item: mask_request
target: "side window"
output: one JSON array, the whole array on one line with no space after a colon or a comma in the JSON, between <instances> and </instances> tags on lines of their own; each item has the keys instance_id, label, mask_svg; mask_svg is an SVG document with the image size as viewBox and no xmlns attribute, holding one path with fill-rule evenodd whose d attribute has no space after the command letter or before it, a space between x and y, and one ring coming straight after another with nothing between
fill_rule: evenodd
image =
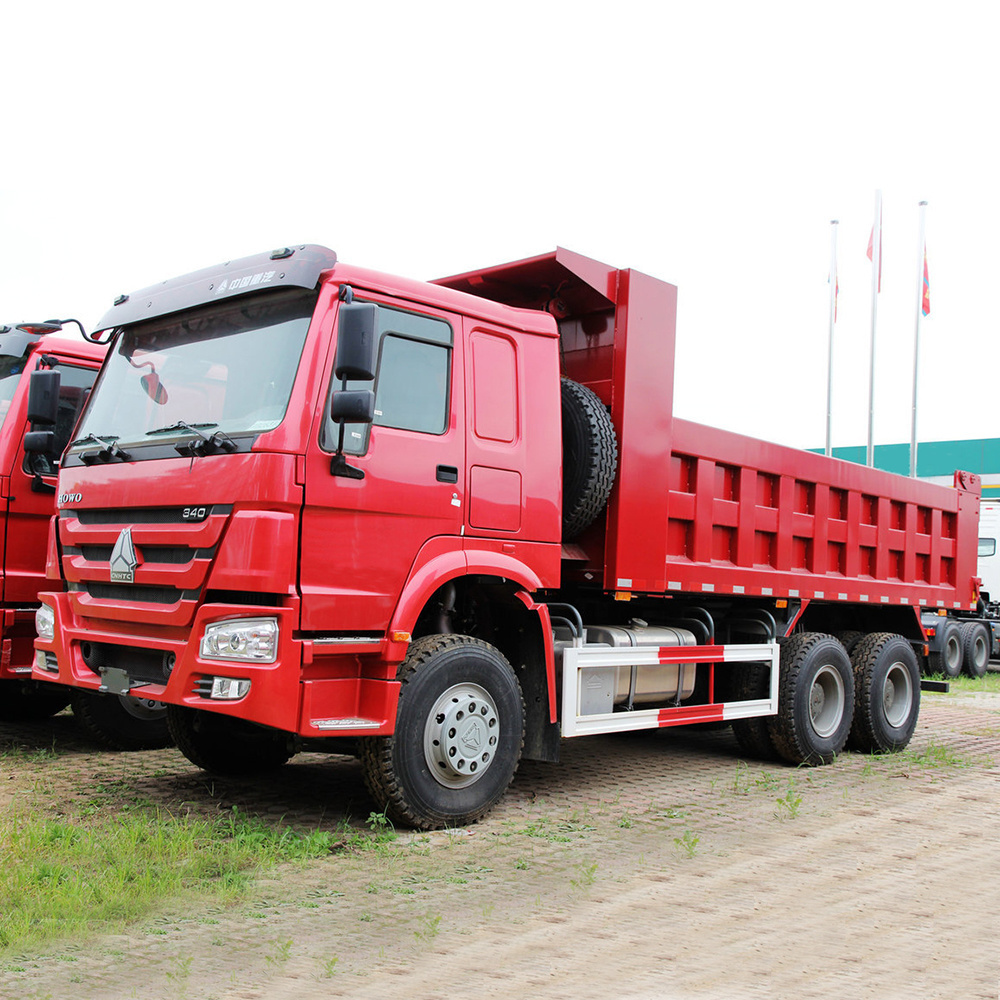
<instances>
[{"instance_id":1,"label":"side window","mask_svg":"<svg viewBox=\"0 0 1000 1000\"><path fill-rule=\"evenodd\" d=\"M60 363L58 370L61 376L57 417L55 428L55 456L41 455L25 455L23 466L25 473L56 476L59 467L54 457L60 456L66 447L84 404L98 374L98 369L83 368Z\"/></svg>"},{"instance_id":2,"label":"side window","mask_svg":"<svg viewBox=\"0 0 1000 1000\"><path fill-rule=\"evenodd\" d=\"M378 363L375 384L375 410L374 425L433 434L443 434L448 428L450 375L453 335L451 326L445 321L380 305ZM365 425L346 425L344 450L351 454L362 454L367 450L370 428ZM323 448L335 451L340 429L328 419L324 423ZM371 383L349 382L348 389L372 388ZM331 392L340 388L339 383L331 387Z\"/></svg>"},{"instance_id":3,"label":"side window","mask_svg":"<svg viewBox=\"0 0 1000 1000\"><path fill-rule=\"evenodd\" d=\"M983 557L988 557L996 555L996 539L987 537L978 539L978 556Z\"/></svg>"}]
</instances>

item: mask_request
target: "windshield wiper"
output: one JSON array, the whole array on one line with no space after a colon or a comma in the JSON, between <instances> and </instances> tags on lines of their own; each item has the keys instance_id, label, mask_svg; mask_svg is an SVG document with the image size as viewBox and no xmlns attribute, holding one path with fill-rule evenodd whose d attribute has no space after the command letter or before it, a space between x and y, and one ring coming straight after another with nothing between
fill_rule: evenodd
<instances>
[{"instance_id":1,"label":"windshield wiper","mask_svg":"<svg viewBox=\"0 0 1000 1000\"><path fill-rule=\"evenodd\" d=\"M229 453L237 450L237 444L227 435L221 431L217 431L209 437L204 434L200 428L208 428L218 426L215 422L189 424L183 421L178 421L166 427L147 432L147 436L179 431L188 431L196 439L177 443L174 448L180 455L203 456L223 451Z\"/></svg>"},{"instance_id":2,"label":"windshield wiper","mask_svg":"<svg viewBox=\"0 0 1000 1000\"><path fill-rule=\"evenodd\" d=\"M170 425L146 432L147 436L164 434L179 431L188 431L196 435L203 437L200 433L200 429L218 426L216 422L210 422L190 424L180 420Z\"/></svg>"},{"instance_id":3,"label":"windshield wiper","mask_svg":"<svg viewBox=\"0 0 1000 1000\"><path fill-rule=\"evenodd\" d=\"M81 460L88 465L93 464L98 461L108 462L115 458L125 462L131 460L131 454L117 445L118 435L106 435L102 437L92 434L88 434L71 442L69 447L86 444L91 442L102 446L100 450L84 452L81 456Z\"/></svg>"}]
</instances>

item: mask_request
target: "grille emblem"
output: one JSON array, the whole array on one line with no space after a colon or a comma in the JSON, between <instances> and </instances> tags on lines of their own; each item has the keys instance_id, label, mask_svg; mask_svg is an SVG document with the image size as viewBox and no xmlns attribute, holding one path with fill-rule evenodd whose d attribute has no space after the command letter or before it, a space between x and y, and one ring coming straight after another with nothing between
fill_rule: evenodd
<instances>
[{"instance_id":1,"label":"grille emblem","mask_svg":"<svg viewBox=\"0 0 1000 1000\"><path fill-rule=\"evenodd\" d=\"M110 582L129 583L134 583L134 573L139 562L133 542L131 532L131 526L121 532L113 548L110 559Z\"/></svg>"}]
</instances>

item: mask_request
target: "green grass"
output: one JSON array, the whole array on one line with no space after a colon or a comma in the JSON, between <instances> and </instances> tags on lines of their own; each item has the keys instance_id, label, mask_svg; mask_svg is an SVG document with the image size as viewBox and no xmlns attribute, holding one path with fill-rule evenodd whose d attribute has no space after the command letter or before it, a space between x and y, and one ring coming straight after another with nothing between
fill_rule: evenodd
<instances>
[{"instance_id":1,"label":"green grass","mask_svg":"<svg viewBox=\"0 0 1000 1000\"><path fill-rule=\"evenodd\" d=\"M982 678L973 678L963 674L957 678L946 678L941 675L934 675L934 679L947 680L950 685L950 693L1000 693L1000 671L988 671Z\"/></svg>"},{"instance_id":2,"label":"green grass","mask_svg":"<svg viewBox=\"0 0 1000 1000\"><path fill-rule=\"evenodd\" d=\"M52 818L27 810L14 810L0 822L0 954L14 952L60 938L120 930L161 907L170 898L193 893L227 902L238 900L246 894L256 876L282 862L307 859L329 853L338 834L320 831L302 833L233 811L214 820L176 817L149 810L132 810L86 822Z\"/></svg>"}]
</instances>

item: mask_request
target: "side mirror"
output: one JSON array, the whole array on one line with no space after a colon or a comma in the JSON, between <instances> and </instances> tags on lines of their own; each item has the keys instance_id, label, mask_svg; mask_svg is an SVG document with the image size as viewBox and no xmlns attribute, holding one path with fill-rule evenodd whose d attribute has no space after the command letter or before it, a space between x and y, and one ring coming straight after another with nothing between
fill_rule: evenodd
<instances>
[{"instance_id":1,"label":"side mirror","mask_svg":"<svg viewBox=\"0 0 1000 1000\"><path fill-rule=\"evenodd\" d=\"M339 316L337 346L335 360L335 377L340 380L372 381L375 377L377 332L378 326L378 308L376 304L351 302L341 304Z\"/></svg>"},{"instance_id":2,"label":"side mirror","mask_svg":"<svg viewBox=\"0 0 1000 1000\"><path fill-rule=\"evenodd\" d=\"M375 406L375 398L373 390L361 390L349 391L345 390L333 393L331 404L331 419L336 423L342 424L349 423L369 424L373 422Z\"/></svg>"},{"instance_id":3,"label":"side mirror","mask_svg":"<svg viewBox=\"0 0 1000 1000\"><path fill-rule=\"evenodd\" d=\"M25 434L24 441L24 451L31 454L52 455L55 451L55 433L51 430L47 431L30 431Z\"/></svg>"},{"instance_id":4,"label":"side mirror","mask_svg":"<svg viewBox=\"0 0 1000 1000\"><path fill-rule=\"evenodd\" d=\"M57 420L61 374L56 369L38 369L31 374L29 384L27 414L29 423L54 426Z\"/></svg>"}]
</instances>

